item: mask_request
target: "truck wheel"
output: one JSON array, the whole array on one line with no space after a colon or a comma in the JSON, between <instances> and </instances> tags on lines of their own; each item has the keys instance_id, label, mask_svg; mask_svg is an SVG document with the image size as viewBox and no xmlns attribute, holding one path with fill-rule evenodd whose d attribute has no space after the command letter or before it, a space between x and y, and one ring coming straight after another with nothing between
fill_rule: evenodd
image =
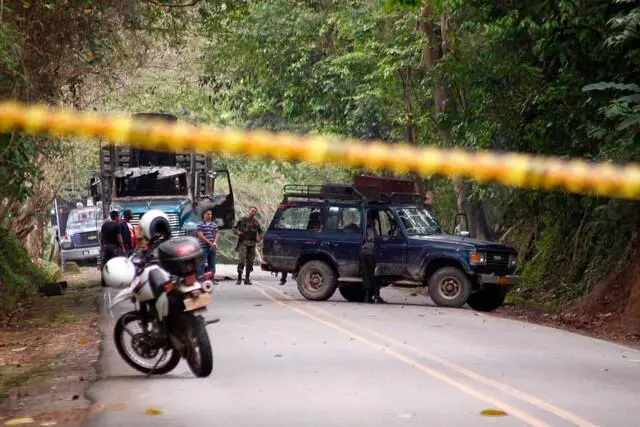
<instances>
[{"instance_id":1,"label":"truck wheel","mask_svg":"<svg viewBox=\"0 0 640 427\"><path fill-rule=\"evenodd\" d=\"M348 286L340 287L339 290L340 294L348 301L353 302L364 302L365 298L365 290L363 286L359 285Z\"/></svg>"},{"instance_id":2,"label":"truck wheel","mask_svg":"<svg viewBox=\"0 0 640 427\"><path fill-rule=\"evenodd\" d=\"M337 278L332 268L325 262L316 260L305 263L300 270L297 277L298 290L307 300L320 301L329 299L334 294L337 287Z\"/></svg>"},{"instance_id":3,"label":"truck wheel","mask_svg":"<svg viewBox=\"0 0 640 427\"><path fill-rule=\"evenodd\" d=\"M443 267L435 272L428 280L428 287L429 295L436 305L440 306L458 308L463 306L467 302L472 291L472 285L464 272L457 268L453 267Z\"/></svg>"},{"instance_id":4,"label":"truck wheel","mask_svg":"<svg viewBox=\"0 0 640 427\"><path fill-rule=\"evenodd\" d=\"M472 309L483 312L490 312L500 307L503 303L507 293L505 288L497 285L487 285L483 289L471 295L467 302Z\"/></svg>"}]
</instances>

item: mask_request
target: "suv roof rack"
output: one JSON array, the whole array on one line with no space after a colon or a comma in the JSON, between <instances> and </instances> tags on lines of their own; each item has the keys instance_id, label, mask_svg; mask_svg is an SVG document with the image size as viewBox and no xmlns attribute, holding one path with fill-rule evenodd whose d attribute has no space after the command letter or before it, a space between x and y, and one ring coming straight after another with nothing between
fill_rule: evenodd
<instances>
[{"instance_id":1,"label":"suv roof rack","mask_svg":"<svg viewBox=\"0 0 640 427\"><path fill-rule=\"evenodd\" d=\"M294 199L333 201L348 201L373 204L382 203L419 204L422 200L421 196L415 191L414 182L389 178L365 177L356 177L353 184L331 184L317 185L289 184L284 186L284 203Z\"/></svg>"},{"instance_id":2,"label":"suv roof rack","mask_svg":"<svg viewBox=\"0 0 640 427\"><path fill-rule=\"evenodd\" d=\"M369 202L395 203L416 204L422 201L421 195L417 193L414 181L389 177L382 177L362 175L356 175L353 180L353 187L366 197Z\"/></svg>"},{"instance_id":3,"label":"suv roof rack","mask_svg":"<svg viewBox=\"0 0 640 427\"><path fill-rule=\"evenodd\" d=\"M333 184L315 185L289 184L284 187L284 198L287 202L290 198L299 199L312 199L329 200L350 201L365 202L367 198L350 184Z\"/></svg>"}]
</instances>

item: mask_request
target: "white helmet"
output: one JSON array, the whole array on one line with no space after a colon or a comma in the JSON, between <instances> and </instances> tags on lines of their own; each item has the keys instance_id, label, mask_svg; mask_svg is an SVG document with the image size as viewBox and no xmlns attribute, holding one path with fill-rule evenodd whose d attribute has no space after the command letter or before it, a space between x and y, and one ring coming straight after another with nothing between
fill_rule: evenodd
<instances>
[{"instance_id":1,"label":"white helmet","mask_svg":"<svg viewBox=\"0 0 640 427\"><path fill-rule=\"evenodd\" d=\"M103 278L106 285L110 287L119 288L123 288L129 286L136 276L136 270L134 265L127 257L116 257L109 260L105 265L103 269Z\"/></svg>"},{"instance_id":2,"label":"white helmet","mask_svg":"<svg viewBox=\"0 0 640 427\"><path fill-rule=\"evenodd\" d=\"M171 236L171 229L168 216L162 211L157 209L153 209L144 214L141 218L139 224L142 230L145 239L150 240L157 237L160 237L164 239L169 239Z\"/></svg>"}]
</instances>

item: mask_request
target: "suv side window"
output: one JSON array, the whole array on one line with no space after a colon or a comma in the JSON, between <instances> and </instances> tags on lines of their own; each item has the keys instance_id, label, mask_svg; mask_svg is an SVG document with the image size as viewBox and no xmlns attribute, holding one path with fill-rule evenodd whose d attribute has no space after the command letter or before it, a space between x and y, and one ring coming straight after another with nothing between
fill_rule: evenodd
<instances>
[{"instance_id":1,"label":"suv side window","mask_svg":"<svg viewBox=\"0 0 640 427\"><path fill-rule=\"evenodd\" d=\"M322 221L321 208L319 207L305 206L291 206L284 209L274 227L276 229L315 231L320 231L322 228Z\"/></svg>"},{"instance_id":2,"label":"suv side window","mask_svg":"<svg viewBox=\"0 0 640 427\"><path fill-rule=\"evenodd\" d=\"M358 207L342 207L332 206L328 208L328 213L324 228L323 230L327 232L336 232L359 233L360 231L361 217L361 209Z\"/></svg>"},{"instance_id":3,"label":"suv side window","mask_svg":"<svg viewBox=\"0 0 640 427\"><path fill-rule=\"evenodd\" d=\"M398 225L394 215L390 210L378 210L374 213L377 213L375 223L375 229L376 235L392 237L397 235L398 229Z\"/></svg>"}]
</instances>

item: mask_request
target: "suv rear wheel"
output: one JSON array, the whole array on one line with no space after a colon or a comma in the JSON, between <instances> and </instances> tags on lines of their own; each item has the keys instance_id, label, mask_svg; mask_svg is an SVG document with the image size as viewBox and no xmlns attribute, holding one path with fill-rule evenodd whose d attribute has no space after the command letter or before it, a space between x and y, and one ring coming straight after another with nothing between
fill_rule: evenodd
<instances>
[{"instance_id":1,"label":"suv rear wheel","mask_svg":"<svg viewBox=\"0 0 640 427\"><path fill-rule=\"evenodd\" d=\"M314 260L306 263L302 266L297 276L298 290L307 300L320 301L329 299L334 294L337 287L337 278L335 273L331 267L326 263L322 261Z\"/></svg>"},{"instance_id":2,"label":"suv rear wheel","mask_svg":"<svg viewBox=\"0 0 640 427\"><path fill-rule=\"evenodd\" d=\"M477 311L488 312L492 311L498 308L503 304L506 294L506 289L498 285L486 285L483 289L471 295L468 300L468 303L471 308Z\"/></svg>"},{"instance_id":3,"label":"suv rear wheel","mask_svg":"<svg viewBox=\"0 0 640 427\"><path fill-rule=\"evenodd\" d=\"M340 293L347 301L354 302L364 302L365 298L365 288L361 285L351 285L345 286L339 288Z\"/></svg>"},{"instance_id":4,"label":"suv rear wheel","mask_svg":"<svg viewBox=\"0 0 640 427\"><path fill-rule=\"evenodd\" d=\"M466 303L470 296L472 291L472 287L471 283L464 272L455 267L443 267L435 272L428 280L428 287L429 295L436 305L440 306L457 308L461 307Z\"/></svg>"}]
</instances>

